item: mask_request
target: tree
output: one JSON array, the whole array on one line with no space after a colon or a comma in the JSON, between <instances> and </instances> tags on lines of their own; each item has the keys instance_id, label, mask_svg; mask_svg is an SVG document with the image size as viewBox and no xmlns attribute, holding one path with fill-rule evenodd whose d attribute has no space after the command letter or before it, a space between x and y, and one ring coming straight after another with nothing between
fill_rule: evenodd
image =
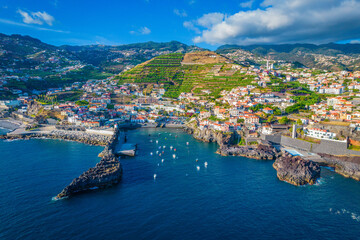
<instances>
[{"instance_id":1,"label":"tree","mask_svg":"<svg viewBox=\"0 0 360 240\"><path fill-rule=\"evenodd\" d=\"M288 117L285 116L283 117L279 120L280 125L281 124L287 124L291 121L290 120Z\"/></svg>"},{"instance_id":2,"label":"tree","mask_svg":"<svg viewBox=\"0 0 360 240\"><path fill-rule=\"evenodd\" d=\"M88 101L84 100L79 100L75 102L78 106L86 106L90 103Z\"/></svg>"},{"instance_id":3,"label":"tree","mask_svg":"<svg viewBox=\"0 0 360 240\"><path fill-rule=\"evenodd\" d=\"M298 119L296 122L297 125L302 125L302 123L301 119Z\"/></svg>"},{"instance_id":4,"label":"tree","mask_svg":"<svg viewBox=\"0 0 360 240\"><path fill-rule=\"evenodd\" d=\"M274 115L273 115L269 116L269 118L265 121L269 123L270 123L274 121L275 119Z\"/></svg>"},{"instance_id":5,"label":"tree","mask_svg":"<svg viewBox=\"0 0 360 240\"><path fill-rule=\"evenodd\" d=\"M244 123L244 119L239 119L241 118L237 119L237 123Z\"/></svg>"}]
</instances>

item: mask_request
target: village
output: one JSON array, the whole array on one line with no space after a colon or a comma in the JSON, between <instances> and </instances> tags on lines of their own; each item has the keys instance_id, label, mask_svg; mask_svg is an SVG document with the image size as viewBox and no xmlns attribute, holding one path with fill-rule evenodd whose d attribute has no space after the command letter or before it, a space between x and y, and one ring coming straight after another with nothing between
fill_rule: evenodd
<instances>
[{"instance_id":1,"label":"village","mask_svg":"<svg viewBox=\"0 0 360 240\"><path fill-rule=\"evenodd\" d=\"M338 71L340 72L320 71L313 69L284 67L283 62L267 61L265 65L244 67L239 65L232 65L235 69L255 78L250 85L233 88L229 91L223 90L218 98L211 98L211 90L203 90L201 95L190 92L182 92L177 99L163 97L166 91L164 84L152 84L149 92L149 85L130 83L119 84L114 76L99 80L89 80L85 82L76 82L61 88L50 88L45 91L29 94L13 88L12 93L17 95L16 99L0 101L1 113L3 117L9 116L26 121L30 124L32 129L37 126L34 122L41 124L78 126L90 129L104 129L112 127L116 124L126 124L145 127L182 127L191 117L196 119L201 130L208 129L224 132L231 132L242 131L246 138L256 138L266 135L282 134L291 136L291 131L295 127L298 133L297 139L318 142L319 138L335 141L343 141L350 138L357 143L357 132L360 121L360 72ZM58 113L40 118L29 114L28 104L34 101L40 103L44 110ZM79 94L75 100L61 99L61 95L75 93ZM352 135L341 131L333 130L336 126L352 128ZM2 76L2 84L10 76ZM244 144L244 140L239 140L239 144Z\"/></svg>"}]
</instances>

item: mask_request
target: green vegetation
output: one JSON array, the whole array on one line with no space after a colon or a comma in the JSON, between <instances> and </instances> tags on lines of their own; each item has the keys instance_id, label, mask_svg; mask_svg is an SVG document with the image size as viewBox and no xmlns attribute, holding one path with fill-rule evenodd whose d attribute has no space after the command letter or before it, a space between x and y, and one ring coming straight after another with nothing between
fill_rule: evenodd
<instances>
[{"instance_id":1,"label":"green vegetation","mask_svg":"<svg viewBox=\"0 0 360 240\"><path fill-rule=\"evenodd\" d=\"M255 76L250 76L240 73L240 71L231 72L231 74L217 74L217 73L230 70L229 66L225 63L208 64L180 65L185 54L178 53L174 53L156 57L146 64L139 65L136 67L116 77L119 81L119 84L127 83L129 82L151 84L163 84L166 91L164 97L177 98L181 92L192 92L200 95L209 96L201 91L203 90L209 90L212 92L208 95L214 98L220 97L220 92L223 90L230 90L236 87L241 86L251 85L254 80Z\"/></svg>"},{"instance_id":2,"label":"green vegetation","mask_svg":"<svg viewBox=\"0 0 360 240\"><path fill-rule=\"evenodd\" d=\"M58 103L57 96L43 95L39 95L37 101L38 102L44 105L51 104L56 104Z\"/></svg>"},{"instance_id":3,"label":"green vegetation","mask_svg":"<svg viewBox=\"0 0 360 240\"><path fill-rule=\"evenodd\" d=\"M51 96L55 96L58 101L61 102L71 101L75 101L79 100L83 93L83 91L69 91L65 92L61 92L50 95Z\"/></svg>"},{"instance_id":4,"label":"green vegetation","mask_svg":"<svg viewBox=\"0 0 360 240\"><path fill-rule=\"evenodd\" d=\"M86 106L90 103L88 101L84 100L79 100L75 102L77 104L75 105L82 106Z\"/></svg>"},{"instance_id":5,"label":"green vegetation","mask_svg":"<svg viewBox=\"0 0 360 240\"><path fill-rule=\"evenodd\" d=\"M348 149L351 150L360 151L360 146L350 145Z\"/></svg>"},{"instance_id":6,"label":"green vegetation","mask_svg":"<svg viewBox=\"0 0 360 240\"><path fill-rule=\"evenodd\" d=\"M291 120L287 117L285 116L283 117L277 121L281 124L286 124L290 123Z\"/></svg>"}]
</instances>

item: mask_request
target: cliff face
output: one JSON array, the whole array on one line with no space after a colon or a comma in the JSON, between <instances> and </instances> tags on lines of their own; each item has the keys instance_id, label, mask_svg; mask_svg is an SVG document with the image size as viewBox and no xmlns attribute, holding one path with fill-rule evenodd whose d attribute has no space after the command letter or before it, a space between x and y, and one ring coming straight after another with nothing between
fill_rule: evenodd
<instances>
[{"instance_id":1,"label":"cliff face","mask_svg":"<svg viewBox=\"0 0 360 240\"><path fill-rule=\"evenodd\" d=\"M188 133L193 135L194 138L205 142L216 142L221 147L226 146L230 144L234 141L234 134L232 133L224 133L222 132L209 129L205 129L201 130L201 129L197 127L196 123L191 123L193 124L188 124L185 129Z\"/></svg>"},{"instance_id":2,"label":"cliff face","mask_svg":"<svg viewBox=\"0 0 360 240\"><path fill-rule=\"evenodd\" d=\"M76 178L55 197L58 199L71 196L77 193L98 188L103 188L111 186L115 184L119 183L122 175L122 168L120 163L118 159L114 156L107 156L102 158L100 162L93 168L91 168Z\"/></svg>"},{"instance_id":3,"label":"cliff face","mask_svg":"<svg viewBox=\"0 0 360 240\"><path fill-rule=\"evenodd\" d=\"M337 156L326 154L319 154L325 162L325 165L329 166L334 167L336 173L343 175L345 177L352 178L358 181L360 181L360 157L358 156Z\"/></svg>"},{"instance_id":4,"label":"cliff face","mask_svg":"<svg viewBox=\"0 0 360 240\"><path fill-rule=\"evenodd\" d=\"M316 180L320 177L320 172L321 170L318 164L311 161L305 160L298 156L292 156L288 153L284 153L281 157L277 158L273 165L273 166L277 171L277 177L281 180L297 186L301 185L310 184L315 184Z\"/></svg>"},{"instance_id":5,"label":"cliff face","mask_svg":"<svg viewBox=\"0 0 360 240\"><path fill-rule=\"evenodd\" d=\"M40 104L34 101L32 101L28 103L27 113L29 116L33 115L37 115L43 108Z\"/></svg>"},{"instance_id":6,"label":"cliff face","mask_svg":"<svg viewBox=\"0 0 360 240\"><path fill-rule=\"evenodd\" d=\"M281 153L274 148L274 147L263 145L259 145L255 146L241 146L223 147L221 148L216 152L224 156L239 156L256 159L261 160L275 160Z\"/></svg>"}]
</instances>

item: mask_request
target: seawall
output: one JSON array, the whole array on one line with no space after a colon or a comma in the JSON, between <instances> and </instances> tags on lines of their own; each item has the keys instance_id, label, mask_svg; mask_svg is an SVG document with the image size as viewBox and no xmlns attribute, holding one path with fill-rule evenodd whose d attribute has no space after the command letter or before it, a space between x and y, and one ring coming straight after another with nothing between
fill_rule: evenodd
<instances>
[{"instance_id":1,"label":"seawall","mask_svg":"<svg viewBox=\"0 0 360 240\"><path fill-rule=\"evenodd\" d=\"M57 195L54 199L60 199L70 197L78 193L100 188L104 188L112 186L119 183L121 179L122 175L122 167L118 158L115 154L114 151L119 139L120 129L116 128L115 132L108 143L104 149L99 155L101 158L100 162L94 167L88 170L76 178Z\"/></svg>"}]
</instances>

